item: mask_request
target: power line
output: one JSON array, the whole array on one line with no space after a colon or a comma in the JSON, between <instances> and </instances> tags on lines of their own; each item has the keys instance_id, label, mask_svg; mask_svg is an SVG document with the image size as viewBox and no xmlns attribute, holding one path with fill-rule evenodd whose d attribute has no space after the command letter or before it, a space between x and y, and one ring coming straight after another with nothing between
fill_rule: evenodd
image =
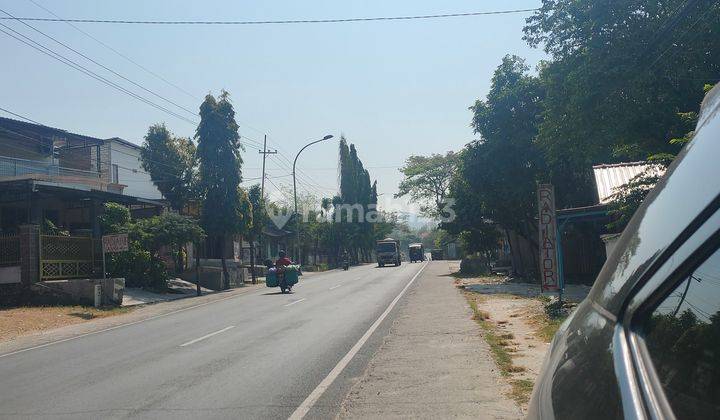
<instances>
[{"instance_id":1,"label":"power line","mask_svg":"<svg viewBox=\"0 0 720 420\"><path fill-rule=\"evenodd\" d=\"M196 125L196 122L174 112L143 97L117 84L73 61L52 50L24 35L5 25L0 22L0 26L5 28L20 36L16 36L2 29L0 31L1 32L46 55L80 72L138 100L156 108L191 124Z\"/></svg>"},{"instance_id":2,"label":"power line","mask_svg":"<svg viewBox=\"0 0 720 420\"><path fill-rule=\"evenodd\" d=\"M341 18L319 19L273 20L248 20L244 21L232 20L223 21L211 20L134 20L100 19L60 18L22 17L16 18L25 21L56 22L84 23L121 24L162 25L274 25L297 24L341 23L358 22L387 21L419 20L440 19L489 15L496 15L526 13L538 11L539 7L529 9L518 9L476 12L452 13L420 15L368 17L364 18ZM0 19L8 19L1 16Z\"/></svg>"},{"instance_id":3,"label":"power line","mask_svg":"<svg viewBox=\"0 0 720 420\"><path fill-rule=\"evenodd\" d=\"M89 38L93 40L114 53L129 62L151 75L188 96L196 100L202 100L201 98L189 92L183 88L137 62L126 55L120 52L106 43L86 32L70 22L64 22L68 25ZM59 15L48 9L34 0L27 0L57 18L62 19Z\"/></svg>"},{"instance_id":4,"label":"power line","mask_svg":"<svg viewBox=\"0 0 720 420\"><path fill-rule=\"evenodd\" d=\"M194 99L202 101L203 99L189 92L177 84L171 82L164 77L151 70L97 38L70 22L65 22L65 23L79 32L93 40L117 55L133 64L144 71L185 94ZM63 19L59 15L33 0L27 0L36 6L59 19ZM242 121L236 120L239 125L250 129L258 133L263 134L264 132ZM259 141L255 140L246 136L241 136L241 137L259 144Z\"/></svg>"},{"instance_id":5,"label":"power line","mask_svg":"<svg viewBox=\"0 0 720 420\"><path fill-rule=\"evenodd\" d=\"M0 108L0 111L2 111L9 114L21 119L25 120L38 125L43 125L33 120L18 114L10 111L3 108Z\"/></svg>"},{"instance_id":6,"label":"power line","mask_svg":"<svg viewBox=\"0 0 720 420\"><path fill-rule=\"evenodd\" d=\"M18 19L14 16L4 10L0 9L1 12L7 15L11 18L18 21L22 24L34 31L51 40L80 56L100 67L120 78L126 81L150 94L166 102L175 106L191 115L195 116L196 112L189 109L153 91L130 79L79 51L51 36L43 32L23 21Z\"/></svg>"}]
</instances>

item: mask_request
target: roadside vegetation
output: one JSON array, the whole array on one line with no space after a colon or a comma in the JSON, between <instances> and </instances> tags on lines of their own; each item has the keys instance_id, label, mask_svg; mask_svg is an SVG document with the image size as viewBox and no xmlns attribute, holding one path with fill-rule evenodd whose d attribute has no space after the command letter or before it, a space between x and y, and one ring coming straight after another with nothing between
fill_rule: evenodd
<instances>
[{"instance_id":1,"label":"roadside vegetation","mask_svg":"<svg viewBox=\"0 0 720 420\"><path fill-rule=\"evenodd\" d=\"M510 249L521 249L518 237L538 248L536 184L549 183L555 186L557 209L595 205L592 165L644 161L653 166L619 190L610 206L611 221L607 227L610 231L620 232L658 179L656 168L667 166L684 145L691 141L698 110L705 94L717 82L720 71L720 24L720 3L668 1L596 2L589 0L546 0L526 21L522 37L530 46L544 50L548 57L533 68L521 57L509 54L502 58L491 78L489 92L469 105L468 119L475 139L458 151L446 155L412 156L408 158L399 195L405 194L436 214L443 214L445 204L451 203L455 218L441 224L442 228L457 239L465 254L485 253L496 249L498 238L508 232L515 233L507 237ZM514 275L536 279L538 263L529 258L515 263ZM417 186L418 180L431 180L424 189ZM433 190L430 185L446 189Z\"/></svg>"},{"instance_id":2,"label":"roadside vegetation","mask_svg":"<svg viewBox=\"0 0 720 420\"><path fill-rule=\"evenodd\" d=\"M483 336L490 348L493 358L499 369L501 375L507 379L510 386L510 390L507 395L519 404L524 405L528 403L531 395L534 382L527 379L519 379L513 378L513 374L525 371L523 367L513 364L513 357L509 340L515 337L502 332L494 323L489 321L491 314L478 308L478 302L484 300L483 296L472 292L463 292L474 314L473 319L479 324L483 331Z\"/></svg>"},{"instance_id":3,"label":"roadside vegetation","mask_svg":"<svg viewBox=\"0 0 720 420\"><path fill-rule=\"evenodd\" d=\"M536 316L534 320L537 324L536 336L545 342L550 343L557 332L560 326L567 318L572 310L576 305L571 303L565 302L562 303L547 296L541 296L537 298L543 303L544 312Z\"/></svg>"},{"instance_id":4,"label":"roadside vegetation","mask_svg":"<svg viewBox=\"0 0 720 420\"><path fill-rule=\"evenodd\" d=\"M535 381L535 373L539 369L549 344L560 326L575 305L567 302L559 303L557 299L544 295L539 296L525 295L518 291L514 284L504 282L497 276L483 276L472 279L458 271L452 275L459 279L454 282L462 292L473 312L473 318L481 328L483 337L497 366L502 377L507 381L509 388L507 395L515 401L524 409L529 401ZM471 285L490 286L492 291L485 293L470 289Z\"/></svg>"}]
</instances>

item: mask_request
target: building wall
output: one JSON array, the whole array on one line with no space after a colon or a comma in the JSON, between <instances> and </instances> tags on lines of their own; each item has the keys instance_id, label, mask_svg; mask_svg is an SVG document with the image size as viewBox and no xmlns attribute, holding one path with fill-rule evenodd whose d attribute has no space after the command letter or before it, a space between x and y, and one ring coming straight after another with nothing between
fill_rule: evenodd
<instances>
[{"instance_id":1,"label":"building wall","mask_svg":"<svg viewBox=\"0 0 720 420\"><path fill-rule=\"evenodd\" d=\"M29 140L20 140L7 137L0 132L0 156L8 157L17 159L36 160L42 161L50 164L52 161L50 154L50 146L49 142L44 148L40 143Z\"/></svg>"},{"instance_id":2,"label":"building wall","mask_svg":"<svg viewBox=\"0 0 720 420\"><path fill-rule=\"evenodd\" d=\"M110 147L110 172L109 176L112 177L113 169L113 165L117 165L117 183L126 185L122 194L143 198L152 199L161 199L162 195L151 180L150 175L142 169L140 158L140 149L126 145L116 141L109 141Z\"/></svg>"}]
</instances>

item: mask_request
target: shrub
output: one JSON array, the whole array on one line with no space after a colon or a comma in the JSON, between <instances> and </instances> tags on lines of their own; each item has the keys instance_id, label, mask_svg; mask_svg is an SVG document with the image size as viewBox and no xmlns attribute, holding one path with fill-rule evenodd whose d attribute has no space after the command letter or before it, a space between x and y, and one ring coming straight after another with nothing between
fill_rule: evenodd
<instances>
[{"instance_id":1,"label":"shrub","mask_svg":"<svg viewBox=\"0 0 720 420\"><path fill-rule=\"evenodd\" d=\"M132 221L128 208L115 203L105 203L105 213L99 218L104 234L123 233L129 233L129 250L108 256L108 271L112 277L125 277L127 286L157 289L165 289L169 277L165 264L160 258L159 253L161 247L168 246L176 259L181 246L188 242L201 240L204 236L204 232L194 220L172 213L168 213L147 219Z\"/></svg>"}]
</instances>

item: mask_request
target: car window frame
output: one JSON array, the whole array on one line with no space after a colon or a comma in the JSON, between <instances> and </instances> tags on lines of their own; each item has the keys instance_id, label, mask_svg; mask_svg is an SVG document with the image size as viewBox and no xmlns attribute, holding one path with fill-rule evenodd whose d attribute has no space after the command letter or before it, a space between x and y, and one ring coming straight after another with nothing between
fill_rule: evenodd
<instances>
[{"instance_id":1,"label":"car window frame","mask_svg":"<svg viewBox=\"0 0 720 420\"><path fill-rule=\"evenodd\" d=\"M651 418L675 418L672 408L667 399L638 325L654 310L657 303L664 298L681 282L707 259L720 249L720 212L716 208L704 221L700 220L700 226L662 262L658 270L654 271L635 291L628 296L624 310L616 326L616 330L614 346L621 360L616 360L616 370L627 375L625 386L629 388L622 393L624 410L626 403L634 405L633 412L642 419L641 412Z\"/></svg>"}]
</instances>

